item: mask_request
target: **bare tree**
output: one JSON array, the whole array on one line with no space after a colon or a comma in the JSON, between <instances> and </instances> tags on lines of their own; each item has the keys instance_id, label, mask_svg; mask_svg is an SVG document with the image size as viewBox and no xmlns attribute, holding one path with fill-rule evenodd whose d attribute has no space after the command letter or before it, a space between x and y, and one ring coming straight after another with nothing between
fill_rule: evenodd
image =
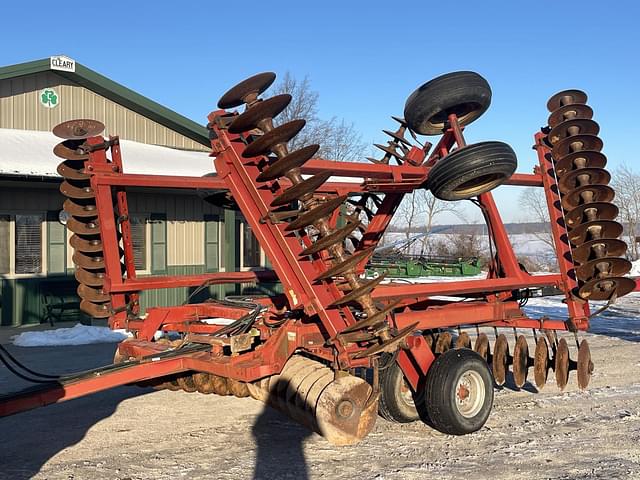
<instances>
[{"instance_id":1,"label":"bare tree","mask_svg":"<svg viewBox=\"0 0 640 480\"><path fill-rule=\"evenodd\" d=\"M628 244L627 255L630 260L637 260L640 256L640 249L636 239L637 231L640 221L640 175L634 171L627 165L623 165L615 170L612 176L612 186L616 193L616 198L615 202L620 211L619 217L623 224L625 229L625 236Z\"/></svg>"},{"instance_id":2,"label":"bare tree","mask_svg":"<svg viewBox=\"0 0 640 480\"><path fill-rule=\"evenodd\" d=\"M301 80L294 78L288 71L274 89L276 94L288 93L292 96L292 100L288 106L275 120L278 125L297 119L304 119L306 123L305 128L293 139L288 143L292 151L310 144L320 144L318 156L326 159L342 161L355 161L364 157L366 145L352 123L334 117L328 120L321 119L318 115L319 92L313 90L308 75Z\"/></svg>"},{"instance_id":3,"label":"bare tree","mask_svg":"<svg viewBox=\"0 0 640 480\"><path fill-rule=\"evenodd\" d=\"M401 226L404 230L405 236L407 243L414 236L416 235L419 227L418 223L420 218L424 213L424 207L423 203L418 201L419 193L414 190L409 194L405 195L397 211L396 217L401 221Z\"/></svg>"},{"instance_id":4,"label":"bare tree","mask_svg":"<svg viewBox=\"0 0 640 480\"><path fill-rule=\"evenodd\" d=\"M543 189L535 187L530 187L522 191L519 198L519 204L526 214L529 220L543 225L543 231L536 230L531 232L535 237L546 244L553 251L555 248L551 231L550 220L547 203Z\"/></svg>"}]
</instances>

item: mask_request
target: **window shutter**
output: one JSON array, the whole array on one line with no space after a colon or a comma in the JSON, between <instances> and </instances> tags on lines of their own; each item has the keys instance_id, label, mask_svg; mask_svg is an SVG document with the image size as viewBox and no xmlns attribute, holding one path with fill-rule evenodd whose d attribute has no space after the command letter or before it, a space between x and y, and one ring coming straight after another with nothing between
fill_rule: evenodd
<instances>
[{"instance_id":1,"label":"window shutter","mask_svg":"<svg viewBox=\"0 0 640 480\"><path fill-rule=\"evenodd\" d=\"M218 272L220 267L219 254L219 225L220 219L218 215L204 215L205 227L205 266L207 272Z\"/></svg>"},{"instance_id":2,"label":"window shutter","mask_svg":"<svg viewBox=\"0 0 640 480\"><path fill-rule=\"evenodd\" d=\"M61 224L58 219L58 211L51 211L47 213L47 239L48 243L47 266L47 272L51 274L62 274L66 273L66 229L65 225Z\"/></svg>"},{"instance_id":3,"label":"window shutter","mask_svg":"<svg viewBox=\"0 0 640 480\"><path fill-rule=\"evenodd\" d=\"M147 269L146 252L146 217L139 215L130 215L130 224L131 240L133 249L135 269L141 271Z\"/></svg>"},{"instance_id":4,"label":"window shutter","mask_svg":"<svg viewBox=\"0 0 640 480\"><path fill-rule=\"evenodd\" d=\"M8 215L0 215L0 274L6 274L10 273L10 227L11 217Z\"/></svg>"},{"instance_id":5,"label":"window shutter","mask_svg":"<svg viewBox=\"0 0 640 480\"><path fill-rule=\"evenodd\" d=\"M167 235L166 228L166 215L162 214L151 214L151 241L152 245L151 254L151 272L154 274L164 274L167 270L167 243L166 239Z\"/></svg>"},{"instance_id":6,"label":"window shutter","mask_svg":"<svg viewBox=\"0 0 640 480\"><path fill-rule=\"evenodd\" d=\"M42 229L43 215L15 215L15 274L33 274L42 272Z\"/></svg>"}]
</instances>

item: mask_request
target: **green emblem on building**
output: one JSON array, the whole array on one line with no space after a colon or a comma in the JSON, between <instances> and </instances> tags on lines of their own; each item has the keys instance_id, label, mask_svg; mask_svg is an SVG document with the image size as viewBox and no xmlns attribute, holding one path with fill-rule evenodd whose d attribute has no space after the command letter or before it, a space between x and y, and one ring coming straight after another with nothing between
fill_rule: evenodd
<instances>
[{"instance_id":1,"label":"green emblem on building","mask_svg":"<svg viewBox=\"0 0 640 480\"><path fill-rule=\"evenodd\" d=\"M40 103L44 106L48 108L53 108L57 106L59 102L59 96L55 90L51 88L47 88L40 92Z\"/></svg>"}]
</instances>

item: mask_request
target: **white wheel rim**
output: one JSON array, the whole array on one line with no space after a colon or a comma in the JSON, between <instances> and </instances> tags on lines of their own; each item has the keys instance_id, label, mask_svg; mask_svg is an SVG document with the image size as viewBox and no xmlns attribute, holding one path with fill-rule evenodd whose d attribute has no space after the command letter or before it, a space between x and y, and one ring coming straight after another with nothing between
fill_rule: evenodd
<instances>
[{"instance_id":1,"label":"white wheel rim","mask_svg":"<svg viewBox=\"0 0 640 480\"><path fill-rule=\"evenodd\" d=\"M482 408L485 397L485 386L481 376L477 371L470 370L463 373L458 379L455 390L455 403L458 411L464 418L471 418L477 415Z\"/></svg>"},{"instance_id":2,"label":"white wheel rim","mask_svg":"<svg viewBox=\"0 0 640 480\"><path fill-rule=\"evenodd\" d=\"M406 404L411 407L415 407L415 405L412 392L407 382L403 378L401 383L399 395L401 400Z\"/></svg>"}]
</instances>

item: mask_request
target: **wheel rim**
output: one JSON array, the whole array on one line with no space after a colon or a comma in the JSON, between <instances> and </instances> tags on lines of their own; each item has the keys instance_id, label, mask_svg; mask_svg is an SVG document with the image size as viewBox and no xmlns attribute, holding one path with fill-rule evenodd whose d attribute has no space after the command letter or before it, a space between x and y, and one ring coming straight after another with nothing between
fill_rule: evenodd
<instances>
[{"instance_id":1,"label":"wheel rim","mask_svg":"<svg viewBox=\"0 0 640 480\"><path fill-rule=\"evenodd\" d=\"M412 392L408 384L404 378L403 378L401 382L399 393L399 397L403 403L415 409L415 405Z\"/></svg>"},{"instance_id":2,"label":"wheel rim","mask_svg":"<svg viewBox=\"0 0 640 480\"><path fill-rule=\"evenodd\" d=\"M458 411L464 418L471 418L477 415L482 408L485 396L485 386L481 376L477 371L470 370L465 372L461 375L456 383L455 394L455 403Z\"/></svg>"},{"instance_id":3,"label":"wheel rim","mask_svg":"<svg viewBox=\"0 0 640 480\"><path fill-rule=\"evenodd\" d=\"M489 173L472 179L465 182L453 189L454 193L459 194L466 195L479 194L492 189L502 183L504 179L504 175L500 173Z\"/></svg>"}]
</instances>

